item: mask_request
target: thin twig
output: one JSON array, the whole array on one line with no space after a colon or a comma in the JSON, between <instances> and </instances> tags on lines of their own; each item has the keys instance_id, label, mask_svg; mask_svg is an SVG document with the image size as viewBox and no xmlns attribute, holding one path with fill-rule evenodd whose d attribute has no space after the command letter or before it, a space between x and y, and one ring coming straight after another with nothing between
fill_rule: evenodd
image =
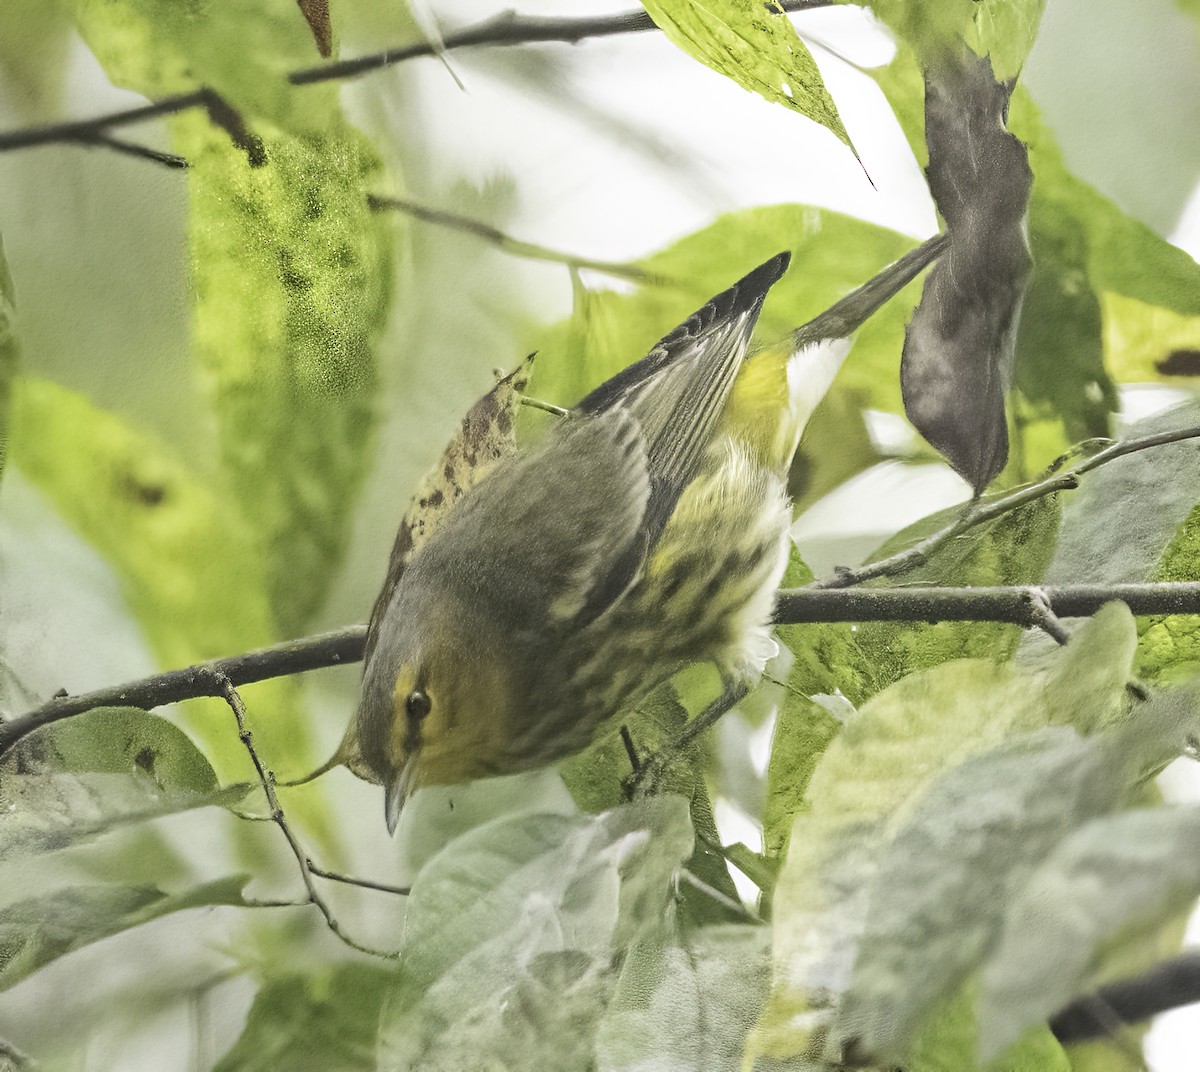
<instances>
[{"instance_id":1,"label":"thin twig","mask_svg":"<svg viewBox=\"0 0 1200 1072\"><path fill-rule=\"evenodd\" d=\"M644 10L638 9L611 15L549 18L508 12L444 35L438 44L425 40L364 56L294 71L286 77L295 86L350 79L413 59L439 55L456 49L484 46L508 46L552 42L577 43L585 39L658 30ZM59 143L94 143L97 134L116 128L165 117L201 107L207 108L213 121L228 129L236 144L246 150L252 167L265 161L261 142L238 123L229 123L214 102L220 99L211 88L203 87L192 91L176 94L147 104L90 118L29 127L0 133L0 152ZM831 6L834 0L784 0L780 6L787 13Z\"/></svg>"},{"instance_id":2,"label":"thin twig","mask_svg":"<svg viewBox=\"0 0 1200 1072\"><path fill-rule=\"evenodd\" d=\"M1030 623L1043 631L1061 646L1067 644L1070 638L1060 619L1055 615L1044 588L1032 588L1029 592L1029 607Z\"/></svg>"},{"instance_id":3,"label":"thin twig","mask_svg":"<svg viewBox=\"0 0 1200 1072\"><path fill-rule=\"evenodd\" d=\"M187 160L181 156L117 138L103 133L99 132L75 139L83 143L108 148L123 154L151 161L172 169L187 169L189 165Z\"/></svg>"},{"instance_id":4,"label":"thin twig","mask_svg":"<svg viewBox=\"0 0 1200 1072\"><path fill-rule=\"evenodd\" d=\"M739 915L748 922L758 924L764 923L763 919L741 902L732 898L705 882L693 873L683 868L679 873L680 879L719 904Z\"/></svg>"},{"instance_id":5,"label":"thin twig","mask_svg":"<svg viewBox=\"0 0 1200 1072\"><path fill-rule=\"evenodd\" d=\"M307 894L307 901L317 907L331 932L347 946L365 954L384 959L397 959L399 954L375 949L359 943L346 933L317 889L314 882L311 862L287 821L276 791L274 774L265 767L254 746L252 734L246 723L246 711L242 700L233 682L226 676L214 670L209 670L214 686L229 705L236 720L239 738L247 750L265 794L272 818L283 834L296 860Z\"/></svg>"},{"instance_id":6,"label":"thin twig","mask_svg":"<svg viewBox=\"0 0 1200 1072\"><path fill-rule=\"evenodd\" d=\"M444 34L439 44L423 41L369 55L317 66L289 74L289 81L297 85L353 78L415 58L434 56L457 49L481 46L509 46L553 42L576 44L585 39L657 31L658 27L644 10L636 9L605 16L551 17L522 15L514 11L507 11L473 25ZM777 7L786 13L829 7L836 0L781 0Z\"/></svg>"},{"instance_id":7,"label":"thin twig","mask_svg":"<svg viewBox=\"0 0 1200 1072\"><path fill-rule=\"evenodd\" d=\"M309 859L308 864L309 869L312 874L323 878L341 883L401 896L408 896L412 890L408 887L400 887L329 871L319 867Z\"/></svg>"},{"instance_id":8,"label":"thin twig","mask_svg":"<svg viewBox=\"0 0 1200 1072\"><path fill-rule=\"evenodd\" d=\"M517 257L565 265L572 268L593 270L617 277L646 283L651 277L637 265L612 262L583 257L517 239L482 221L451 212L422 205L407 199L369 194L367 198L369 207L376 211L393 210L402 212L416 219L466 232L486 241L503 251Z\"/></svg>"},{"instance_id":9,"label":"thin twig","mask_svg":"<svg viewBox=\"0 0 1200 1072\"><path fill-rule=\"evenodd\" d=\"M881 576L896 576L925 563L934 552L964 532L1058 491L1074 489L1078 486L1078 477L1118 458L1157 446L1200 437L1200 427L1189 427L1123 441L1110 442L1105 448L1077 463L1040 481L991 498L970 503L955 521L901 552L854 569L841 568L831 578L814 582L810 587L818 589L847 588Z\"/></svg>"}]
</instances>

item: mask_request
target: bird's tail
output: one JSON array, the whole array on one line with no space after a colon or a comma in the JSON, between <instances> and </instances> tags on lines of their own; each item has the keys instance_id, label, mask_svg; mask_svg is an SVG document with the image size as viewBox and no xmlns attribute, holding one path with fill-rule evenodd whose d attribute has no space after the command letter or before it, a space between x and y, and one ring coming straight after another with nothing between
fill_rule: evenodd
<instances>
[{"instance_id":1,"label":"bird's tail","mask_svg":"<svg viewBox=\"0 0 1200 1072\"><path fill-rule=\"evenodd\" d=\"M726 424L772 465L782 471L789 467L805 425L831 384L851 346L850 336L878 309L943 253L949 241L941 234L917 247L794 332L783 345L758 354L744 365L733 390ZM786 411L781 416L780 405L786 399Z\"/></svg>"}]
</instances>

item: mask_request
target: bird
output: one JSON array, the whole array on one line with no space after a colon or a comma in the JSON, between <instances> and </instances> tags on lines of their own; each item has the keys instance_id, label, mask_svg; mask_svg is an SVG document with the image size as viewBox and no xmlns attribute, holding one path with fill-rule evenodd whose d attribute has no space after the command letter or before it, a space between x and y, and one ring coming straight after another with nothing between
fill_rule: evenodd
<instances>
[{"instance_id":1,"label":"bird","mask_svg":"<svg viewBox=\"0 0 1200 1072\"><path fill-rule=\"evenodd\" d=\"M459 500L384 589L370 621L359 702L348 733L359 771L384 786L386 827L394 833L405 801L420 787L457 784L545 766L587 747L617 714L691 663L715 664L723 684L721 695L689 725L693 736L744 696L775 649L771 636L774 594L787 563L792 512L786 478L805 423L848 352L854 329L941 253L945 242L937 237L925 242L800 329L782 346L755 353L750 340L768 291L787 269L791 254L781 251L710 300L640 358L584 396L535 443L503 459Z\"/></svg>"}]
</instances>

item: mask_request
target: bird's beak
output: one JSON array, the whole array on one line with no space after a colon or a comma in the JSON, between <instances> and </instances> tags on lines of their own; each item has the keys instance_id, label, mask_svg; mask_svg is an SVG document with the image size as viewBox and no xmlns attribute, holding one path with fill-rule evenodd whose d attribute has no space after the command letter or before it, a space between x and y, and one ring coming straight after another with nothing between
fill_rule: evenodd
<instances>
[{"instance_id":1,"label":"bird's beak","mask_svg":"<svg viewBox=\"0 0 1200 1072\"><path fill-rule=\"evenodd\" d=\"M385 787L385 819L389 835L394 835L404 804L410 792L415 774L418 754L415 750L408 756L400 770L394 774Z\"/></svg>"}]
</instances>

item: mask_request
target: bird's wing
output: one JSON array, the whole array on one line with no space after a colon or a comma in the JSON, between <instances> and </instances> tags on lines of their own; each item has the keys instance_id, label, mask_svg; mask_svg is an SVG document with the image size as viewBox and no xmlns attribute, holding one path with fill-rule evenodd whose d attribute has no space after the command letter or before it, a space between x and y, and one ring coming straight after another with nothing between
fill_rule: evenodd
<instances>
[{"instance_id":1,"label":"bird's wing","mask_svg":"<svg viewBox=\"0 0 1200 1072\"><path fill-rule=\"evenodd\" d=\"M591 417L626 409L637 418L644 440L652 491L646 524L652 543L662 531L681 493L693 477L723 412L746 352L752 331L768 289L784 273L791 256L785 252L769 260L710 301L660 341L648 355L598 387L578 404L575 413Z\"/></svg>"},{"instance_id":2,"label":"bird's wing","mask_svg":"<svg viewBox=\"0 0 1200 1072\"><path fill-rule=\"evenodd\" d=\"M645 520L651 492L644 437L635 415L622 408L589 418L565 417L539 445L485 479L415 560L412 568L423 572L439 557L446 563L441 575L453 572L462 595L469 602L501 606L514 629L538 629L547 624L571 622L576 628L604 612L636 576L646 556Z\"/></svg>"}]
</instances>

